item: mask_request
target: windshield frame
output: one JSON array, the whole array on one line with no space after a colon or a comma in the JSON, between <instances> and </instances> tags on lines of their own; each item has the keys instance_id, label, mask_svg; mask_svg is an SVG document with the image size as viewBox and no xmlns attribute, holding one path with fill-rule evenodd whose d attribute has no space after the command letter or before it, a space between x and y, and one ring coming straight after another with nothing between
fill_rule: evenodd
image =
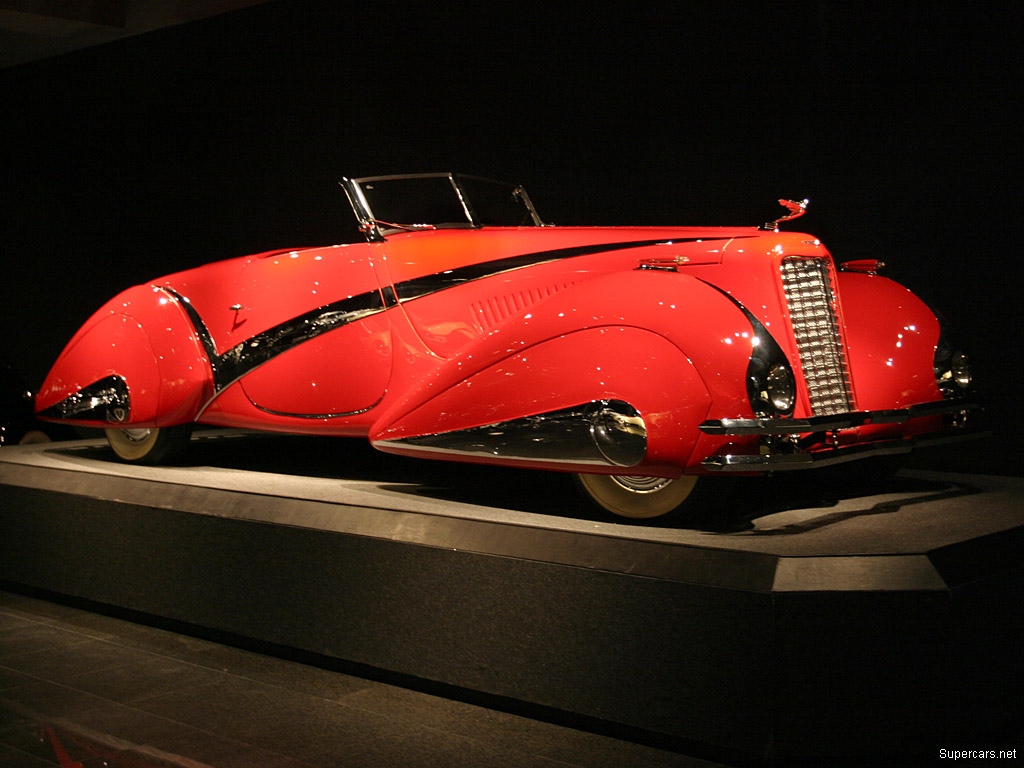
<instances>
[{"instance_id":1,"label":"windshield frame","mask_svg":"<svg viewBox=\"0 0 1024 768\"><path fill-rule=\"evenodd\" d=\"M512 226L490 223L478 215L466 187L479 182L507 188L524 209L524 216L531 223L518 226L546 226L537 213L529 196L523 186L484 177L448 172L373 176L354 178L344 177L340 183L345 191L362 232L369 242L384 242L386 236L402 232L447 228L478 229L487 226ZM368 201L366 191L372 188L372 183L385 181L420 180L426 179L447 179L465 220L461 221L429 222L391 222L378 217Z\"/></svg>"}]
</instances>

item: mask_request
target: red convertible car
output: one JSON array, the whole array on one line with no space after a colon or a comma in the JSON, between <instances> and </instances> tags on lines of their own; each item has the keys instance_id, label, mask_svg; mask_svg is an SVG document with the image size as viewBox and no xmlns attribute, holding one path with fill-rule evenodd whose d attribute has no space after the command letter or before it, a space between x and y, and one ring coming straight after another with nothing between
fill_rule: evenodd
<instances>
[{"instance_id":1,"label":"red convertible car","mask_svg":"<svg viewBox=\"0 0 1024 768\"><path fill-rule=\"evenodd\" d=\"M966 355L952 344L941 320L912 292L878 273L883 264L869 259L837 264L815 236L779 230L779 224L802 214L807 203L782 202L787 214L760 227L555 227L542 223L523 187L450 173L346 179L342 183L367 242L271 252L216 262L128 289L104 305L71 339L43 385L36 404L39 417L104 428L115 453L128 462L159 462L186 445L193 423L286 432L365 437L382 452L573 472L581 489L600 506L623 517L655 517L694 507L706 475L801 469L894 453L964 433L972 380Z\"/></svg>"}]
</instances>

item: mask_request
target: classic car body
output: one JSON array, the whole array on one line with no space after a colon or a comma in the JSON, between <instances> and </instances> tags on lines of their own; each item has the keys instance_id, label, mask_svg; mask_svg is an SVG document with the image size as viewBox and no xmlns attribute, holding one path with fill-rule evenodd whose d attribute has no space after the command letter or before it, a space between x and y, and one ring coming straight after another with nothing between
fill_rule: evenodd
<instances>
[{"instance_id":1,"label":"classic car body","mask_svg":"<svg viewBox=\"0 0 1024 768\"><path fill-rule=\"evenodd\" d=\"M192 423L292 432L366 437L380 450L417 456L577 472L585 492L610 511L637 517L662 515L692 504L700 477L709 474L797 469L901 451L963 432L971 384L966 355L952 346L937 315L907 289L879 274L880 263L867 260L838 265L814 236L780 230L779 223L800 215L807 203L787 203L790 214L761 227L555 227L542 224L523 188L452 173L349 179L342 182L367 242L264 253L205 265L128 289L101 308L68 343L36 398L39 416L105 428L115 450L124 460L157 461L183 444Z\"/></svg>"}]
</instances>

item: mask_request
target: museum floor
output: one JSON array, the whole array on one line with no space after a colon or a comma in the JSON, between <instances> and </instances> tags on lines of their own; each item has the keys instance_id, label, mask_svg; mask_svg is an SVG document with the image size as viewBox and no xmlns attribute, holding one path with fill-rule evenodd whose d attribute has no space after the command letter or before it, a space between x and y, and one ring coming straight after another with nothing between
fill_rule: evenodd
<instances>
[{"instance_id":1,"label":"museum floor","mask_svg":"<svg viewBox=\"0 0 1024 768\"><path fill-rule=\"evenodd\" d=\"M414 691L216 643L9 592L0 592L0 767L23 768L68 765L146 768L331 768L335 766L465 766L521 768L571 766L603 768L718 765L713 762Z\"/></svg>"}]
</instances>

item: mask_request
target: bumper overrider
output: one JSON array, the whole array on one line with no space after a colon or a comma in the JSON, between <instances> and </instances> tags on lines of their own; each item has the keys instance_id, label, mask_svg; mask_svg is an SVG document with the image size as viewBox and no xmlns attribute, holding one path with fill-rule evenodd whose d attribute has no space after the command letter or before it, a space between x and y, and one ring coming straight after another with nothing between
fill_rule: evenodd
<instances>
[{"instance_id":1,"label":"bumper overrider","mask_svg":"<svg viewBox=\"0 0 1024 768\"><path fill-rule=\"evenodd\" d=\"M731 418L704 421L699 428L704 434L728 436L763 436L762 452L758 454L722 454L710 456L702 462L703 468L714 471L775 471L805 469L837 464L869 457L908 453L916 448L984 437L989 433L969 426L971 415L982 411L980 404L961 401L937 401L898 409L852 412L807 418ZM839 445L836 436L842 430L872 425L902 424L915 419L939 416L947 417L948 426L940 430L903 437ZM800 440L786 441L781 438L818 435L823 437L819 441ZM815 442L816 448L802 451L800 445Z\"/></svg>"}]
</instances>

